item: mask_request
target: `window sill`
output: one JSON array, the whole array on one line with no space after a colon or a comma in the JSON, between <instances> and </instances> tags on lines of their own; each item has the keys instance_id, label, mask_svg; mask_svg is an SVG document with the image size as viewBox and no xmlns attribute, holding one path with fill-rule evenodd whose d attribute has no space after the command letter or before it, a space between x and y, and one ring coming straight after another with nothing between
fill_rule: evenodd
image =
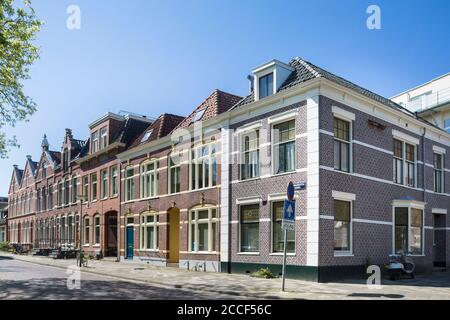
<instances>
[{"instance_id":1,"label":"window sill","mask_svg":"<svg viewBox=\"0 0 450 320\"><path fill-rule=\"evenodd\" d=\"M145 197L141 197L140 200L143 201L148 200L152 200L159 199L160 198L158 194L157 196Z\"/></svg>"},{"instance_id":2,"label":"window sill","mask_svg":"<svg viewBox=\"0 0 450 320\"><path fill-rule=\"evenodd\" d=\"M190 192L202 191L216 188L220 186L220 185L215 184L217 185L213 186L206 187L202 188L192 189L187 190Z\"/></svg>"},{"instance_id":3,"label":"window sill","mask_svg":"<svg viewBox=\"0 0 450 320\"><path fill-rule=\"evenodd\" d=\"M139 251L144 252L153 252L157 253L161 250L157 249L139 249Z\"/></svg>"},{"instance_id":4,"label":"window sill","mask_svg":"<svg viewBox=\"0 0 450 320\"><path fill-rule=\"evenodd\" d=\"M260 252L239 252L236 254L241 255L260 255Z\"/></svg>"},{"instance_id":5,"label":"window sill","mask_svg":"<svg viewBox=\"0 0 450 320\"><path fill-rule=\"evenodd\" d=\"M346 251L334 251L334 257L354 257L354 254L352 252Z\"/></svg>"},{"instance_id":6,"label":"window sill","mask_svg":"<svg viewBox=\"0 0 450 320\"><path fill-rule=\"evenodd\" d=\"M186 253L189 254L204 255L216 255L219 253L217 252L204 252L200 251L196 252L195 252L190 251Z\"/></svg>"},{"instance_id":7,"label":"window sill","mask_svg":"<svg viewBox=\"0 0 450 320\"><path fill-rule=\"evenodd\" d=\"M90 244L84 244L83 247L90 247Z\"/></svg>"},{"instance_id":8,"label":"window sill","mask_svg":"<svg viewBox=\"0 0 450 320\"><path fill-rule=\"evenodd\" d=\"M240 182L247 182L261 180L261 179L260 175L259 177L244 179L240 178L239 181Z\"/></svg>"},{"instance_id":9,"label":"window sill","mask_svg":"<svg viewBox=\"0 0 450 320\"><path fill-rule=\"evenodd\" d=\"M269 254L271 256L282 256L285 254L281 252L274 252ZM287 256L296 256L296 253L286 253Z\"/></svg>"},{"instance_id":10,"label":"window sill","mask_svg":"<svg viewBox=\"0 0 450 320\"><path fill-rule=\"evenodd\" d=\"M94 244L93 247L96 248L100 248L100 244Z\"/></svg>"},{"instance_id":11,"label":"window sill","mask_svg":"<svg viewBox=\"0 0 450 320\"><path fill-rule=\"evenodd\" d=\"M280 173L272 174L268 177L272 178L270 177L276 177L286 175L293 174L297 173L296 170L292 170L291 171Z\"/></svg>"}]
</instances>

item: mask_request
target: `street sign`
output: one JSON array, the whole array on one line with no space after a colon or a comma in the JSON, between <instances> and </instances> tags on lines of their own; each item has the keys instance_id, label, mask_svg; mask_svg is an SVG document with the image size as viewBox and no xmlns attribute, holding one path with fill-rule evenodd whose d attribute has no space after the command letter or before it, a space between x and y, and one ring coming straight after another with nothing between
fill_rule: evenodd
<instances>
[{"instance_id":1,"label":"street sign","mask_svg":"<svg viewBox=\"0 0 450 320\"><path fill-rule=\"evenodd\" d=\"M303 183L298 183L294 184L294 189L295 191L304 190L306 189L306 182L301 182Z\"/></svg>"},{"instance_id":2,"label":"street sign","mask_svg":"<svg viewBox=\"0 0 450 320\"><path fill-rule=\"evenodd\" d=\"M285 200L284 205L283 217L282 222L282 228L286 230L294 230L295 224L295 200Z\"/></svg>"},{"instance_id":3,"label":"street sign","mask_svg":"<svg viewBox=\"0 0 450 320\"><path fill-rule=\"evenodd\" d=\"M287 196L288 200L292 200L294 199L295 191L294 185L292 181L290 182L289 183L287 189Z\"/></svg>"}]
</instances>

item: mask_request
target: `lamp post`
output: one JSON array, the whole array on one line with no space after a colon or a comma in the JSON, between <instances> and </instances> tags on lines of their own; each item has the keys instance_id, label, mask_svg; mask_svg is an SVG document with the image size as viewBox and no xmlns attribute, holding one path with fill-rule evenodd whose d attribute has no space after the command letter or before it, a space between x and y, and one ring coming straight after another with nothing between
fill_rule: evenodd
<instances>
[{"instance_id":1,"label":"lamp post","mask_svg":"<svg viewBox=\"0 0 450 320\"><path fill-rule=\"evenodd\" d=\"M82 195L78 195L78 199L80 200L80 211L79 230L79 240L78 238L79 244L79 266L81 269L82 265L82 234L83 226L82 228L83 219L83 215L82 211L83 205L84 196Z\"/></svg>"}]
</instances>

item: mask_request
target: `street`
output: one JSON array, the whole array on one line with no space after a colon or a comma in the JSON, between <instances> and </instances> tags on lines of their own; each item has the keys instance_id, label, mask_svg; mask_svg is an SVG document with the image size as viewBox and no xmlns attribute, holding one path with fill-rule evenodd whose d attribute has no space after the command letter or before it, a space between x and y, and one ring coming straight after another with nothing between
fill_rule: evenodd
<instances>
[{"instance_id":1,"label":"street","mask_svg":"<svg viewBox=\"0 0 450 320\"><path fill-rule=\"evenodd\" d=\"M0 256L0 299L64 300L71 299L91 300L110 299L119 299L123 300L130 299L231 299L243 299L234 295L219 294L212 292L196 292L189 290L152 285L145 283L119 280L110 277L86 273L83 272L81 276L81 288L70 290L67 286L67 280L69 275L63 269L35 264L6 257Z\"/></svg>"}]
</instances>

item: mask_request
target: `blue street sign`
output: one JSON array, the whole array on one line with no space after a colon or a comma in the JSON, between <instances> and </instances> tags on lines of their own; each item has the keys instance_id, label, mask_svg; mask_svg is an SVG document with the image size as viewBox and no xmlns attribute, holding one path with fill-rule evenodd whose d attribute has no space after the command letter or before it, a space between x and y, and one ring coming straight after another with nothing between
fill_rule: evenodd
<instances>
[{"instance_id":1,"label":"blue street sign","mask_svg":"<svg viewBox=\"0 0 450 320\"><path fill-rule=\"evenodd\" d=\"M294 198L295 190L293 182L291 182L293 181L289 182L287 189L287 197L289 200L293 200Z\"/></svg>"},{"instance_id":2,"label":"blue street sign","mask_svg":"<svg viewBox=\"0 0 450 320\"><path fill-rule=\"evenodd\" d=\"M294 184L294 187L295 191L304 190L306 189L306 182L301 182L303 183L298 183Z\"/></svg>"},{"instance_id":3,"label":"blue street sign","mask_svg":"<svg viewBox=\"0 0 450 320\"><path fill-rule=\"evenodd\" d=\"M294 229L295 219L295 200L285 200L284 205L284 209L282 223L283 228L291 230Z\"/></svg>"}]
</instances>

